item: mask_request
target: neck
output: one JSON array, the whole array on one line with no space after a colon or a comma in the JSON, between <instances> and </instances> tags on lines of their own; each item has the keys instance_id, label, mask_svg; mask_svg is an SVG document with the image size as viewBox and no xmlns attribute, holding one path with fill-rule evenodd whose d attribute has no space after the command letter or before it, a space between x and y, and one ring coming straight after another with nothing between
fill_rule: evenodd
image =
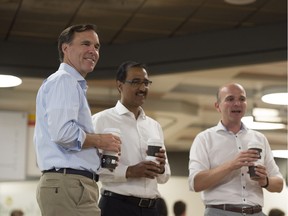
<instances>
[{"instance_id":1,"label":"neck","mask_svg":"<svg viewBox=\"0 0 288 216\"><path fill-rule=\"evenodd\" d=\"M135 119L139 119L138 118L140 114L140 109L139 108L137 109L133 110L135 111L129 110L134 113Z\"/></svg>"},{"instance_id":2,"label":"neck","mask_svg":"<svg viewBox=\"0 0 288 216\"><path fill-rule=\"evenodd\" d=\"M227 123L223 122L223 120L221 121L223 125L224 125L227 130L233 132L235 134L239 132L241 128L241 122L233 123L234 122Z\"/></svg>"},{"instance_id":3,"label":"neck","mask_svg":"<svg viewBox=\"0 0 288 216\"><path fill-rule=\"evenodd\" d=\"M126 104L121 100L120 101L128 110L134 114L136 120L139 116L140 114L140 107L138 106L139 107L129 106Z\"/></svg>"}]
</instances>

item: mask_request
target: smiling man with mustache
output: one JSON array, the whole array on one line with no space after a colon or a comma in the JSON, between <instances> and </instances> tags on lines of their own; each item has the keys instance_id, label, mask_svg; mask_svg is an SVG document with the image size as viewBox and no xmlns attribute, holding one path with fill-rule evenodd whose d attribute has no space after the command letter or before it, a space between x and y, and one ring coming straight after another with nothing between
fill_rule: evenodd
<instances>
[{"instance_id":1,"label":"smiling man with mustache","mask_svg":"<svg viewBox=\"0 0 288 216\"><path fill-rule=\"evenodd\" d=\"M99 205L102 216L158 216L156 205L157 199L160 195L158 188L158 183L162 184L167 182L171 174L165 150L163 132L159 123L153 119L147 116L141 106L143 105L147 98L149 87L152 82L148 79L148 75L146 68L143 64L131 61L122 63L117 72L116 79L117 88L120 94L120 99L114 107L95 114L93 117L93 122L96 132L100 133L107 128L118 128L121 132L121 153L118 165L114 171L103 169L99 172L100 180L102 183L101 194L102 194ZM149 138L160 140L163 144L160 152L156 154L157 163L145 160L147 148L147 142Z\"/></svg>"}]
</instances>

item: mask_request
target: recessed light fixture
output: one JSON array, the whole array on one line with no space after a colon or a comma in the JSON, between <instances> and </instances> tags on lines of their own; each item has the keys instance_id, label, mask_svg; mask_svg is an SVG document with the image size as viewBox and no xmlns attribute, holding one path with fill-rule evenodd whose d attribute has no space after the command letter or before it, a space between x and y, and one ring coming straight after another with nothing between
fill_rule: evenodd
<instances>
[{"instance_id":1,"label":"recessed light fixture","mask_svg":"<svg viewBox=\"0 0 288 216\"><path fill-rule=\"evenodd\" d=\"M285 124L281 123L262 122L255 122L253 116L246 116L242 118L242 121L248 128L258 130L270 130L281 129L285 128Z\"/></svg>"},{"instance_id":2,"label":"recessed light fixture","mask_svg":"<svg viewBox=\"0 0 288 216\"><path fill-rule=\"evenodd\" d=\"M280 105L288 105L288 95L287 86L276 86L272 87L269 87L264 89L262 93L263 95L261 99L263 102L271 104Z\"/></svg>"},{"instance_id":3,"label":"recessed light fixture","mask_svg":"<svg viewBox=\"0 0 288 216\"><path fill-rule=\"evenodd\" d=\"M257 121L264 122L281 122L282 120L280 116L279 115L279 110L275 109L267 108L262 108L255 107L252 111L252 115L253 115L255 120Z\"/></svg>"},{"instance_id":4,"label":"recessed light fixture","mask_svg":"<svg viewBox=\"0 0 288 216\"><path fill-rule=\"evenodd\" d=\"M9 75L1 75L0 73L0 88L13 87L20 85L22 82L23 81L19 78L15 76Z\"/></svg>"},{"instance_id":5,"label":"recessed light fixture","mask_svg":"<svg viewBox=\"0 0 288 216\"><path fill-rule=\"evenodd\" d=\"M230 4L239 5L244 5L251 4L257 1L255 0L223 0L226 2Z\"/></svg>"},{"instance_id":6,"label":"recessed light fixture","mask_svg":"<svg viewBox=\"0 0 288 216\"><path fill-rule=\"evenodd\" d=\"M287 93L281 92L283 93L275 93L267 94L265 95L261 98L263 102L277 105L288 105L288 93L286 92Z\"/></svg>"}]
</instances>

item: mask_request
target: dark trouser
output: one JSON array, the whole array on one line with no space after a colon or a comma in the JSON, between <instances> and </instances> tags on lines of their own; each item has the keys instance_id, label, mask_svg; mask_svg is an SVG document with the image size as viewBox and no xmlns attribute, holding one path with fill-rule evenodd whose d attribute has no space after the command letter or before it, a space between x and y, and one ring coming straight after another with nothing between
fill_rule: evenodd
<instances>
[{"instance_id":1,"label":"dark trouser","mask_svg":"<svg viewBox=\"0 0 288 216\"><path fill-rule=\"evenodd\" d=\"M140 207L134 203L131 203L127 201L113 197L105 196L102 195L99 204L99 206L101 210L101 216L158 216L156 205L152 207L148 208L144 207Z\"/></svg>"}]
</instances>

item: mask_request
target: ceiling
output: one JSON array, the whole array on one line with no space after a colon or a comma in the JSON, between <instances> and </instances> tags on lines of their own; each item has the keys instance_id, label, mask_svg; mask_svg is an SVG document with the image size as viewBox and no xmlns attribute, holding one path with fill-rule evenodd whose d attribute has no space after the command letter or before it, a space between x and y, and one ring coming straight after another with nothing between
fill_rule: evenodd
<instances>
[{"instance_id":1,"label":"ceiling","mask_svg":"<svg viewBox=\"0 0 288 216\"><path fill-rule=\"evenodd\" d=\"M20 76L23 80L22 85L14 88L0 89L0 110L18 110L35 113L35 95L43 79L56 70L59 64L57 50L57 38L62 29L74 23L95 23L98 27L101 45L100 60L95 70L87 77L89 86L88 99L93 113L113 106L118 98L114 79L116 69L121 62L129 59L144 62L148 65L149 78L153 81L145 107L146 112L161 123L164 131L166 146L169 151L188 150L196 134L218 122L220 116L214 108L215 95L218 87L228 82L238 82L246 88L248 97L248 112L251 112L253 106L278 109L286 128L281 130L273 130L261 131L268 137L272 149L287 149L287 106L271 105L263 103L260 99L263 90L271 86L283 86L287 88L287 0L260 0L248 5L231 5L222 0L56 0L0 0L0 74L12 74Z\"/></svg>"}]
</instances>

